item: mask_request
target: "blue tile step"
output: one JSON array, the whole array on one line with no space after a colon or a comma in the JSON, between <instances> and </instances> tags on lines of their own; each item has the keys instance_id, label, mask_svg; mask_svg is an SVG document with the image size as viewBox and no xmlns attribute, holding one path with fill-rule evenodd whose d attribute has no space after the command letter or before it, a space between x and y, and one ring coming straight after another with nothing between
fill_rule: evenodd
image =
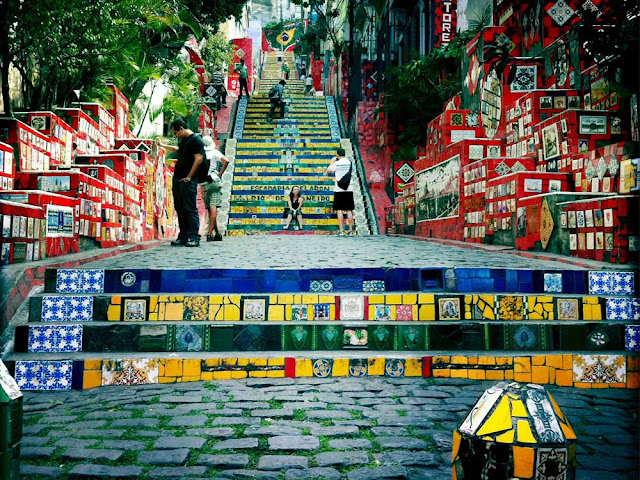
<instances>
[{"instance_id":1,"label":"blue tile step","mask_svg":"<svg viewBox=\"0 0 640 480\"><path fill-rule=\"evenodd\" d=\"M364 286L373 281L383 291L404 291L476 293L501 293L593 295L631 297L637 294L636 273L632 271L611 272L572 270L529 270L482 268L341 268L294 270L226 269L164 270L140 269L125 270L121 269L48 269L45 273L45 292L72 294L158 292L237 292L260 292L363 291Z\"/></svg>"}]
</instances>

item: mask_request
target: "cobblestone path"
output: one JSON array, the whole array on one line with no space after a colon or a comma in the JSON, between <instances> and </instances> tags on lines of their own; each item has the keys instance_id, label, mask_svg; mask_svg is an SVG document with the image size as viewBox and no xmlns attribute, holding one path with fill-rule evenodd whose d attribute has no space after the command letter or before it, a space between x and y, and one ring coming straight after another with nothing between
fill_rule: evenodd
<instances>
[{"instance_id":1,"label":"cobblestone path","mask_svg":"<svg viewBox=\"0 0 640 480\"><path fill-rule=\"evenodd\" d=\"M260 236L226 237L223 242L202 243L199 248L172 247L165 245L144 251L128 253L86 264L85 268L147 268L151 269L170 268L186 269L201 268L241 268L274 269L390 267L411 267L426 266L445 267L539 269L583 269L570 264L547 260L531 259L498 251L489 251L465 248L425 241L417 241L407 238L383 236L344 237L320 235L291 236L283 235L264 235ZM593 262L595 269L605 268L623 270L630 267Z\"/></svg>"},{"instance_id":2,"label":"cobblestone path","mask_svg":"<svg viewBox=\"0 0 640 480\"><path fill-rule=\"evenodd\" d=\"M106 479L111 478L200 478L276 480L311 479L383 480L388 479L449 479L452 432L486 388L495 383L447 379L348 379L344 380L298 379L258 379L128 387L105 387L92 390L54 393L26 392L24 438L22 444L22 475L27 479L58 478ZM579 480L634 480L638 478L638 392L626 390L591 390L549 387L578 434Z\"/></svg>"}]
</instances>

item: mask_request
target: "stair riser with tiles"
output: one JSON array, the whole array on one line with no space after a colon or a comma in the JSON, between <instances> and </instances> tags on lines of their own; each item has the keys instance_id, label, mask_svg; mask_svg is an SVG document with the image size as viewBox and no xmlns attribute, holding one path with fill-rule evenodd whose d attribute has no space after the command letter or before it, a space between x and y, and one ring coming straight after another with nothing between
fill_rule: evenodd
<instances>
[{"instance_id":1,"label":"stair riser with tiles","mask_svg":"<svg viewBox=\"0 0 640 480\"><path fill-rule=\"evenodd\" d=\"M517 381L595 388L638 388L638 321L640 309L633 272L539 271L456 268L372 269L317 269L302 271L218 270L163 271L143 270L53 270L46 272L45 293L30 299L30 323L16 329L15 352L8 362L22 388L56 390L99 386L252 377L297 377L424 376ZM182 292L168 292L178 284ZM513 287L527 292L512 292Z\"/></svg>"}]
</instances>

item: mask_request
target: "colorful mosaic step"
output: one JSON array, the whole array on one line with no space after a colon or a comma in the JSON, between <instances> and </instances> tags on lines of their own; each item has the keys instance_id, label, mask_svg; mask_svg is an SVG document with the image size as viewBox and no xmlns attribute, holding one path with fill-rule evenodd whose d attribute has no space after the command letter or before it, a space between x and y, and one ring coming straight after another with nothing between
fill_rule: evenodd
<instances>
[{"instance_id":1,"label":"colorful mosaic step","mask_svg":"<svg viewBox=\"0 0 640 480\"><path fill-rule=\"evenodd\" d=\"M44 289L46 293L72 294L189 292L202 293L279 293L302 292L324 293L331 292L382 292L389 291L478 293L560 294L603 296L622 296L633 297L637 293L636 271L530 270L461 267L455 268L417 267L413 268L339 268L292 270L225 269L162 270L140 269L46 269Z\"/></svg>"},{"instance_id":2,"label":"colorful mosaic step","mask_svg":"<svg viewBox=\"0 0 640 480\"><path fill-rule=\"evenodd\" d=\"M519 382L590 388L639 388L638 356L568 354L546 355L505 355L485 356L476 354L423 356L406 352L401 355L350 357L341 352L310 356L290 356L268 357L258 354L251 356L218 355L214 359L207 354L183 352L180 359L159 356L147 357L139 355L105 355L93 354L90 358L59 360L29 360L18 354L5 363L22 390L57 390L86 389L109 385L133 385L247 378L326 378L374 376L405 377L428 377L463 378L482 380L514 380ZM72 357L83 354L68 354Z\"/></svg>"},{"instance_id":3,"label":"colorful mosaic step","mask_svg":"<svg viewBox=\"0 0 640 480\"><path fill-rule=\"evenodd\" d=\"M246 294L231 293L227 290L215 295L196 294L192 295L142 295L132 296L48 295L32 297L30 305L30 320L43 322L132 321L317 321L331 320L384 322L388 321L407 322L417 321L456 322L463 320L504 322L525 320L538 321L640 321L640 300L636 298L585 295L580 296L460 294L456 293L390 293L378 292L367 294L348 290L336 296L328 290L317 293L260 294L251 292ZM330 281L313 281L312 289L330 289ZM382 285L377 281L369 281L366 287L370 292Z\"/></svg>"},{"instance_id":4,"label":"colorful mosaic step","mask_svg":"<svg viewBox=\"0 0 640 480\"><path fill-rule=\"evenodd\" d=\"M442 322L424 324L377 322L369 325L357 322L339 323L316 322L312 325L288 324L275 324L270 322L212 323L177 322L147 324L130 322L123 324L91 322L82 324L59 324L43 323L17 326L15 333L14 352L35 354L80 352L89 353L103 352L120 353L163 352L284 352L356 350L381 351L421 351L430 354L459 351L524 352L529 351L544 352L563 351L622 352L626 349L632 351L625 339L625 324L610 324L586 323L581 325L519 324L473 324Z\"/></svg>"}]
</instances>

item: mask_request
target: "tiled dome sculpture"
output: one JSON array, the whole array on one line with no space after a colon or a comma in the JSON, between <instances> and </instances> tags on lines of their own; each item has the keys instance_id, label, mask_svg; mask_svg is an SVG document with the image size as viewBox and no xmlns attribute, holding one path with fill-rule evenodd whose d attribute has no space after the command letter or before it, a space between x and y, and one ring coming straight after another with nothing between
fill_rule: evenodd
<instances>
[{"instance_id":1,"label":"tiled dome sculpture","mask_svg":"<svg viewBox=\"0 0 640 480\"><path fill-rule=\"evenodd\" d=\"M515 383L501 382L485 391L453 435L452 480L500 480L504 479L575 480L577 438L571 426L550 394L541 386L532 384L522 385Z\"/></svg>"}]
</instances>

